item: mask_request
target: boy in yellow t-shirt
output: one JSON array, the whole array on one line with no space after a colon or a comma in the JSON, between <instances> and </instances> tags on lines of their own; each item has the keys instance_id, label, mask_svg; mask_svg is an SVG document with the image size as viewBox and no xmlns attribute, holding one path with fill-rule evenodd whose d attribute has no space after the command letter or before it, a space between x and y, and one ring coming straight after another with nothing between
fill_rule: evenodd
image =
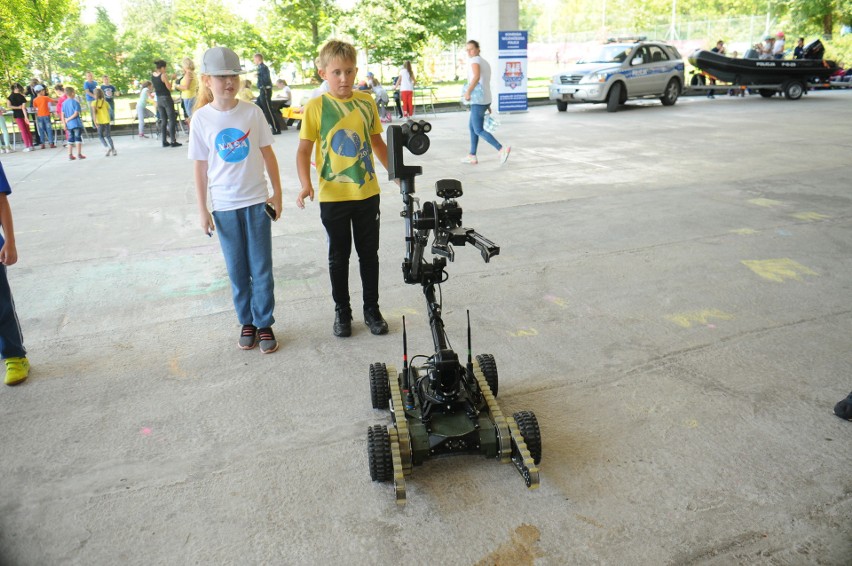
<instances>
[{"instance_id":1,"label":"boy in yellow t-shirt","mask_svg":"<svg viewBox=\"0 0 852 566\"><path fill-rule=\"evenodd\" d=\"M348 284L349 260L353 240L359 259L363 293L364 321L374 335L387 334L388 326L379 309L378 299L379 263L378 257L380 214L380 190L374 164L374 154L387 169L387 147L382 137L382 127L375 102L369 94L353 91L353 84L357 75L356 52L351 44L331 39L320 51L318 59L319 74L328 84L328 91L305 104L297 156L297 169L302 189L297 198L297 206L304 208L306 198L314 199L310 168L312 149L316 143L315 159L319 182L320 215L328 237L329 270L336 313L333 328L334 336L350 337L352 316Z\"/></svg>"}]
</instances>

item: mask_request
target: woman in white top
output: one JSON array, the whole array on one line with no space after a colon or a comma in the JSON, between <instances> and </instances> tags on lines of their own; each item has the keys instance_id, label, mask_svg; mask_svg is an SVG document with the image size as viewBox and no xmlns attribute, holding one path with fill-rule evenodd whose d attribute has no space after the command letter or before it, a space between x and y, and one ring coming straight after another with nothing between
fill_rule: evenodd
<instances>
[{"instance_id":1,"label":"woman in white top","mask_svg":"<svg viewBox=\"0 0 852 566\"><path fill-rule=\"evenodd\" d=\"M469 155L462 159L463 163L478 164L477 150L480 137L498 150L501 166L508 158L511 148L500 144L493 135L484 129L484 120L486 112L490 112L490 106L492 101L490 85L491 71L488 62L481 58L479 43L473 39L466 43L466 49L469 59L468 79L464 95L465 100L470 102L470 114L469 127L471 144Z\"/></svg>"},{"instance_id":2,"label":"woman in white top","mask_svg":"<svg viewBox=\"0 0 852 566\"><path fill-rule=\"evenodd\" d=\"M413 95L414 85L416 81L411 65L410 61L405 61L399 73L395 87L399 89L401 101L403 105L403 117L412 117L414 113L413 102Z\"/></svg>"},{"instance_id":3,"label":"woman in white top","mask_svg":"<svg viewBox=\"0 0 852 566\"><path fill-rule=\"evenodd\" d=\"M278 79L275 84L276 88L280 90L279 91L275 98L281 100L285 100L286 102L284 106L289 107L292 101L292 92L285 79Z\"/></svg>"}]
</instances>

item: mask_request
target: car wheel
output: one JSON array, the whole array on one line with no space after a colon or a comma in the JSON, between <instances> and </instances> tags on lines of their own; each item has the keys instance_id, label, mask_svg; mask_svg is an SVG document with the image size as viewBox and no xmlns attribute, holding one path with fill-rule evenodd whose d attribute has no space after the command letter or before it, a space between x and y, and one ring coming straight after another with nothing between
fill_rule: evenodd
<instances>
[{"instance_id":1,"label":"car wheel","mask_svg":"<svg viewBox=\"0 0 852 566\"><path fill-rule=\"evenodd\" d=\"M668 83L662 97L660 99L664 106L671 106L675 104L680 93L680 82L676 79L672 78Z\"/></svg>"},{"instance_id":2,"label":"car wheel","mask_svg":"<svg viewBox=\"0 0 852 566\"><path fill-rule=\"evenodd\" d=\"M623 86L621 82L615 82L612 86L608 94L606 103L607 105L607 112L616 112L621 101L621 94Z\"/></svg>"},{"instance_id":3,"label":"car wheel","mask_svg":"<svg viewBox=\"0 0 852 566\"><path fill-rule=\"evenodd\" d=\"M805 91L805 86L801 82L797 81L790 81L784 85L784 94L787 99L792 100L797 100L801 98Z\"/></svg>"},{"instance_id":4,"label":"car wheel","mask_svg":"<svg viewBox=\"0 0 852 566\"><path fill-rule=\"evenodd\" d=\"M557 100L556 102L557 110L560 112L564 112L566 111L568 106L568 102L564 101L561 101Z\"/></svg>"}]
</instances>

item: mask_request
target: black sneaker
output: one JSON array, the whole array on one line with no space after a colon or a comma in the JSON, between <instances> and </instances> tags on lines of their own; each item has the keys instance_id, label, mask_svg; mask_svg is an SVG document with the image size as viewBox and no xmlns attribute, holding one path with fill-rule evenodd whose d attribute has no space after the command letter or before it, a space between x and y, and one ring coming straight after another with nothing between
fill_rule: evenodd
<instances>
[{"instance_id":1,"label":"black sneaker","mask_svg":"<svg viewBox=\"0 0 852 566\"><path fill-rule=\"evenodd\" d=\"M377 335L388 334L388 324L384 319L377 305L374 306L366 307L364 309L364 316L365 324L369 327L372 334Z\"/></svg>"},{"instance_id":2,"label":"black sneaker","mask_svg":"<svg viewBox=\"0 0 852 566\"><path fill-rule=\"evenodd\" d=\"M170 147L179 147L183 145L182 143L178 142L172 142L170 145Z\"/></svg>"},{"instance_id":3,"label":"black sneaker","mask_svg":"<svg viewBox=\"0 0 852 566\"><path fill-rule=\"evenodd\" d=\"M238 343L238 348L245 350L251 350L257 345L257 335L258 331L256 327L252 325L243 325Z\"/></svg>"},{"instance_id":4,"label":"black sneaker","mask_svg":"<svg viewBox=\"0 0 852 566\"><path fill-rule=\"evenodd\" d=\"M275 337L274 333L270 327L259 328L257 333L259 341L260 349L261 353L266 354L272 353L278 350L279 344Z\"/></svg>"},{"instance_id":5,"label":"black sneaker","mask_svg":"<svg viewBox=\"0 0 852 566\"><path fill-rule=\"evenodd\" d=\"M352 317L351 308L345 307L341 308L339 306L336 310L335 320L333 326L333 334L338 337L347 337L351 336L351 325Z\"/></svg>"},{"instance_id":6,"label":"black sneaker","mask_svg":"<svg viewBox=\"0 0 852 566\"><path fill-rule=\"evenodd\" d=\"M852 421L852 392L847 397L836 404L834 408L834 413L839 417L843 419Z\"/></svg>"}]
</instances>

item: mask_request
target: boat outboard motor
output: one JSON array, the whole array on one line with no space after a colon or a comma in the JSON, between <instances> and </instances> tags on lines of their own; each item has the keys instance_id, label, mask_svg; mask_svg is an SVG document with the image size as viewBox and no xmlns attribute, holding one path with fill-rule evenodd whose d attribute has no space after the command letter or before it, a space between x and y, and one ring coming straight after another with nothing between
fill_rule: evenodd
<instances>
[{"instance_id":1,"label":"boat outboard motor","mask_svg":"<svg viewBox=\"0 0 852 566\"><path fill-rule=\"evenodd\" d=\"M817 39L812 42L806 45L803 50L803 59L814 59L819 60L823 59L825 53L825 49L823 45L819 39Z\"/></svg>"}]
</instances>

